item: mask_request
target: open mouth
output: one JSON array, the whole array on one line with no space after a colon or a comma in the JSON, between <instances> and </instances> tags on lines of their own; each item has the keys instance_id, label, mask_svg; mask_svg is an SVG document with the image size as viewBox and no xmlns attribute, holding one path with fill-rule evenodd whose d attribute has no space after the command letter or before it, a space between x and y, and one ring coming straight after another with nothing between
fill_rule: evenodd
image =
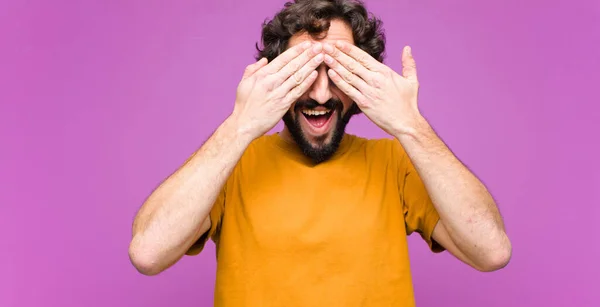
<instances>
[{"instance_id":1,"label":"open mouth","mask_svg":"<svg viewBox=\"0 0 600 307\"><path fill-rule=\"evenodd\" d=\"M333 115L336 111L329 109L323 109L319 110L303 109L302 112L304 118L309 125L311 132L316 135L319 135L327 131L330 125Z\"/></svg>"},{"instance_id":2,"label":"open mouth","mask_svg":"<svg viewBox=\"0 0 600 307\"><path fill-rule=\"evenodd\" d=\"M303 110L302 113L308 122L314 127L319 128L325 125L331 117L332 113L333 114L332 110Z\"/></svg>"}]
</instances>

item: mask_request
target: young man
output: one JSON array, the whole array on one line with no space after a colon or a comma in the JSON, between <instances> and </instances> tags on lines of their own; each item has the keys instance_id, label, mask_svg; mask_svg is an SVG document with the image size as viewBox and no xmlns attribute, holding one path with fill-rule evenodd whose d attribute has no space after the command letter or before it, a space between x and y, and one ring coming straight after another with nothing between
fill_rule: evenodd
<instances>
[{"instance_id":1,"label":"young man","mask_svg":"<svg viewBox=\"0 0 600 307\"><path fill-rule=\"evenodd\" d=\"M511 257L511 246L495 203L483 184L457 159L436 135L418 109L418 83L416 66L409 47L402 54L403 71L399 74L383 64L384 39L378 19L370 18L361 3L347 0L297 1L289 4L264 26L262 34L264 49L259 50L258 61L248 66L239 85L233 111L201 148L151 194L136 216L130 250L131 263L143 274L155 275L170 267L186 254L197 255L210 237L216 244L218 261L215 302L218 306L414 306L414 301L406 236L417 231L434 252L448 251L462 261L480 271L494 271L505 266ZM394 138L371 140L344 133L345 127L352 116L361 112ZM286 127L279 133L266 135L282 118Z\"/></svg>"}]
</instances>

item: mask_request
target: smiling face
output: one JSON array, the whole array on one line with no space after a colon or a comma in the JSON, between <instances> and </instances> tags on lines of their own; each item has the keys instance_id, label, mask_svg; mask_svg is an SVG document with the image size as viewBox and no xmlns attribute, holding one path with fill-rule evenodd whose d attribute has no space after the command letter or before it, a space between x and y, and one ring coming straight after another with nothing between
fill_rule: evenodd
<instances>
[{"instance_id":1,"label":"smiling face","mask_svg":"<svg viewBox=\"0 0 600 307\"><path fill-rule=\"evenodd\" d=\"M317 70L318 74L317 79L301 98L294 103L284 117L285 128L282 134L285 138L293 140L298 144L303 152L316 163L323 162L332 156L337 149L345 132L345 128L350 119L357 112L357 107L351 99L335 86L329 78L327 73L328 67L323 63ZM339 40L354 44L352 30L344 22L337 20L332 20L326 36L318 40L305 33L292 36L289 41L288 48L308 41L333 44Z\"/></svg>"}]
</instances>

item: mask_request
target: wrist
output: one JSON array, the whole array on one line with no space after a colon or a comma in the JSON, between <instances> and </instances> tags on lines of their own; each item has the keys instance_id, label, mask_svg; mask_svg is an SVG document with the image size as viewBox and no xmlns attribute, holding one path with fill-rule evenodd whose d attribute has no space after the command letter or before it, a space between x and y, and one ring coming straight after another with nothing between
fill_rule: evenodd
<instances>
[{"instance_id":1,"label":"wrist","mask_svg":"<svg viewBox=\"0 0 600 307\"><path fill-rule=\"evenodd\" d=\"M397 139L401 141L415 141L421 139L426 136L429 135L432 130L432 128L427 121L421 114L416 114L412 119L410 124L399 129L393 134Z\"/></svg>"},{"instance_id":2,"label":"wrist","mask_svg":"<svg viewBox=\"0 0 600 307\"><path fill-rule=\"evenodd\" d=\"M256 137L254 130L251 126L246 124L233 112L229 117L228 116L222 125L229 135L230 133L234 139L246 145L251 143Z\"/></svg>"}]
</instances>

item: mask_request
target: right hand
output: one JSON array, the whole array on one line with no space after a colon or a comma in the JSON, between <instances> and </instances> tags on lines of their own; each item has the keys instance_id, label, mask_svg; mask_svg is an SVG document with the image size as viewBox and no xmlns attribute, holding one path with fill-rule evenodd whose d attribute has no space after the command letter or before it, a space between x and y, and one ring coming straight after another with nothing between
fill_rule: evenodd
<instances>
[{"instance_id":1,"label":"right hand","mask_svg":"<svg viewBox=\"0 0 600 307\"><path fill-rule=\"evenodd\" d=\"M278 123L289 109L291 105L305 93L316 79L317 75L316 69L323 61L322 47L321 43L312 44L308 41L287 50L277 57L270 63L264 58L247 67L237 89L235 105L232 113L242 132L247 133L254 139L269 131Z\"/></svg>"}]
</instances>

